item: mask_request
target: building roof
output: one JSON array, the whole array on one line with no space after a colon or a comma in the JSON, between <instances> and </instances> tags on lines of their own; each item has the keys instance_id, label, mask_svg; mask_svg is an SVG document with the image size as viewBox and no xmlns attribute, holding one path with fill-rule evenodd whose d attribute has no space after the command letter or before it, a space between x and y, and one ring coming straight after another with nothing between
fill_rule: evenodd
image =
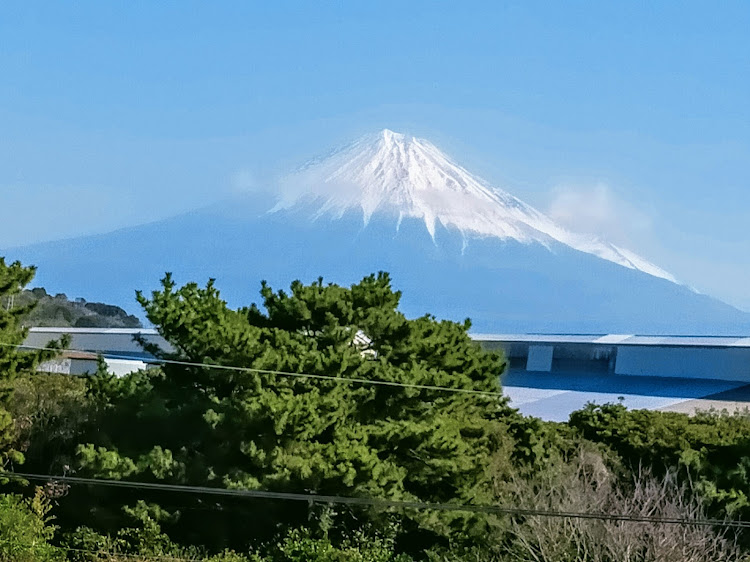
<instances>
[{"instance_id":1,"label":"building roof","mask_svg":"<svg viewBox=\"0 0 750 562\"><path fill-rule=\"evenodd\" d=\"M31 327L29 330L30 333L50 333L73 334L110 334L133 335L139 334L146 335L158 335L157 330L150 328L103 328L85 327L81 328L67 327Z\"/></svg>"},{"instance_id":2,"label":"building roof","mask_svg":"<svg viewBox=\"0 0 750 562\"><path fill-rule=\"evenodd\" d=\"M97 353L83 351L71 350L67 350L62 352L61 356L63 358L79 360L92 360L96 361L99 356Z\"/></svg>"},{"instance_id":3,"label":"building roof","mask_svg":"<svg viewBox=\"0 0 750 562\"><path fill-rule=\"evenodd\" d=\"M738 348L750 348L750 337L744 336L679 336L616 334L490 334L474 333L469 335L473 340L483 342L514 343L548 345L561 344L624 345L642 346L687 347ZM150 328L77 328L55 327L32 327L29 334L45 334L116 335L129 336L128 340L138 333L144 336L158 336L157 330Z\"/></svg>"},{"instance_id":4,"label":"building roof","mask_svg":"<svg viewBox=\"0 0 750 562\"><path fill-rule=\"evenodd\" d=\"M750 337L733 336L657 336L621 334L482 334L470 334L473 340L483 342L512 343L543 344L551 345L556 344L629 345L638 346L684 347L744 348L750 348Z\"/></svg>"}]
</instances>

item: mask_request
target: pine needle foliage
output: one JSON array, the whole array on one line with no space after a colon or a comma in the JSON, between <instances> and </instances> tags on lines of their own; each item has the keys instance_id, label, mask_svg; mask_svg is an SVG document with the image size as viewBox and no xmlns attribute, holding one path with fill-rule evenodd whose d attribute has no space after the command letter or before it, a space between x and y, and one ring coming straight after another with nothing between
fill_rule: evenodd
<instances>
[{"instance_id":1,"label":"pine needle foliage","mask_svg":"<svg viewBox=\"0 0 750 562\"><path fill-rule=\"evenodd\" d=\"M15 347L23 343L29 331L23 326L22 321L33 309L33 304L15 306L15 299L32 280L35 273L35 267L26 267L17 261L9 264L0 256L0 345L0 398L0 462L3 468L9 462L22 462L23 458L21 453L13 449L12 445L15 437L14 424L12 417L8 410L9 401L12 395L13 383L18 376L33 372L41 361L52 359L65 341L55 342L49 346L49 350L35 351L23 351Z\"/></svg>"},{"instance_id":2,"label":"pine needle foliage","mask_svg":"<svg viewBox=\"0 0 750 562\"><path fill-rule=\"evenodd\" d=\"M484 351L468 337L469 321L455 323L428 316L408 320L398 309L400 292L392 290L390 276L381 272L347 288L319 280L308 285L294 281L289 292L275 291L264 282L261 289L262 305L230 309L211 280L204 288L192 283L178 288L169 274L152 296L137 295L149 319L174 350L148 349L164 359L335 377L327 380L283 376L266 372L231 371L166 364L160 370L119 379L100 377L91 384L102 405L103 414L92 442L78 448L82 470L98 476L210 486L436 502L478 503L491 501L490 458L515 414L500 395L499 379L507 364L502 356ZM180 520L171 527L173 535L210 537L217 547L242 547L237 541L274 536L280 529L319 524L319 507L256 500L224 501L207 519L198 502L178 506L163 496L154 500ZM336 528L349 530L363 524L390 529L397 524L413 549L445 539L461 528L463 537L483 536L487 518L458 513L398 512L361 508L339 508ZM446 392L433 389L378 386L348 382L336 378L352 378L483 391L497 395Z\"/></svg>"}]
</instances>

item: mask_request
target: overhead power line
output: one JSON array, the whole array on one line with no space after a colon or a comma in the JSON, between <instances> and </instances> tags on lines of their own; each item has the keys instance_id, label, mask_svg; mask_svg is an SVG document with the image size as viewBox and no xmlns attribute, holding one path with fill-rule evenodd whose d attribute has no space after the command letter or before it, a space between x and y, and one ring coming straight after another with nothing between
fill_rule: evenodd
<instances>
[{"instance_id":1,"label":"overhead power line","mask_svg":"<svg viewBox=\"0 0 750 562\"><path fill-rule=\"evenodd\" d=\"M750 521L706 519L666 518L623 514L571 512L513 508L496 505L487 505L421 502L331 495L216 488L211 487L123 481L69 476L59 476L12 472L0 472L0 477L40 481L52 481L83 485L92 485L182 493L274 500L299 501L318 503L442 511L458 511L504 515L519 517L549 517L663 524L710 526L737 528L750 528ZM388 381L263 369L115 354L99 354L103 358L138 361L151 364L166 364L223 370L332 381L472 394L503 398L503 394L496 392ZM31 350L50 350L45 347L0 342L0 346ZM76 349L56 349L60 352L89 352Z\"/></svg>"},{"instance_id":2,"label":"overhead power line","mask_svg":"<svg viewBox=\"0 0 750 562\"><path fill-rule=\"evenodd\" d=\"M138 361L149 364L165 364L239 372L247 372L259 374L330 381L379 386L396 387L477 395L500 398L505 398L501 392L488 391L423 384L409 383L352 377L304 373L215 364L177 360L116 354L97 354L105 359ZM13 344L0 342L0 346L12 347L22 350L50 350L50 348L20 344ZM98 353L79 349L66 348L55 350L62 353L66 352L75 353Z\"/></svg>"},{"instance_id":3,"label":"overhead power line","mask_svg":"<svg viewBox=\"0 0 750 562\"><path fill-rule=\"evenodd\" d=\"M610 513L574 512L516 508L490 504L468 504L423 502L305 493L279 492L260 490L232 489L157 483L150 483L67 476L60 476L13 472L0 473L0 477L20 480L49 481L83 485L90 485L169 492L271 500L300 501L315 503L366 506L372 507L443 511L457 511L503 515L514 517L547 517L612 521L638 523L705 526L735 528L750 528L750 521L709 519L670 518Z\"/></svg>"}]
</instances>

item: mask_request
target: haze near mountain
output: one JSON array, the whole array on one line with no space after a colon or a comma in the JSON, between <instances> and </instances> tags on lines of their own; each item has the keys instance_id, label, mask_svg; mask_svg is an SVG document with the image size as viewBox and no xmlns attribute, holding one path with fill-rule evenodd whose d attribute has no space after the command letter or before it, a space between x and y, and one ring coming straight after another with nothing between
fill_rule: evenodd
<instances>
[{"instance_id":1,"label":"haze near mountain","mask_svg":"<svg viewBox=\"0 0 750 562\"><path fill-rule=\"evenodd\" d=\"M410 317L426 313L455 320L471 317L477 332L739 334L750 329L750 315L676 283L668 272L629 251L606 242L566 231L540 212L506 192L488 185L445 156L430 142L384 130L311 162L282 180L278 198L272 201L256 194L162 221L107 234L7 250L7 256L39 266L38 282L50 289L124 306L133 311L133 290L155 288L164 271L172 271L178 281L204 282L212 276L232 306L256 301L260 281L265 278L276 288L286 288L294 278L309 282L321 276L327 281L348 284L379 270L390 271L396 288L403 291L402 308Z\"/></svg>"}]
</instances>

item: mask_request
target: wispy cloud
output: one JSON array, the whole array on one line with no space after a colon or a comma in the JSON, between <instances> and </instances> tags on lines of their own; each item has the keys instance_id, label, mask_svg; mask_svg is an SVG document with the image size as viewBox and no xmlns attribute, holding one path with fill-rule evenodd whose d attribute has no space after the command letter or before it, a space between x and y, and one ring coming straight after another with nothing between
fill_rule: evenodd
<instances>
[{"instance_id":1,"label":"wispy cloud","mask_svg":"<svg viewBox=\"0 0 750 562\"><path fill-rule=\"evenodd\" d=\"M547 210L548 215L560 224L571 231L598 236L615 243L627 245L637 242L642 242L649 237L653 223L653 216L647 210L623 197L606 184L601 183L591 186L560 185L552 191L550 203Z\"/></svg>"},{"instance_id":2,"label":"wispy cloud","mask_svg":"<svg viewBox=\"0 0 750 562\"><path fill-rule=\"evenodd\" d=\"M254 173L247 168L243 168L233 174L230 180L230 190L234 193L249 193L261 190L261 184Z\"/></svg>"}]
</instances>

